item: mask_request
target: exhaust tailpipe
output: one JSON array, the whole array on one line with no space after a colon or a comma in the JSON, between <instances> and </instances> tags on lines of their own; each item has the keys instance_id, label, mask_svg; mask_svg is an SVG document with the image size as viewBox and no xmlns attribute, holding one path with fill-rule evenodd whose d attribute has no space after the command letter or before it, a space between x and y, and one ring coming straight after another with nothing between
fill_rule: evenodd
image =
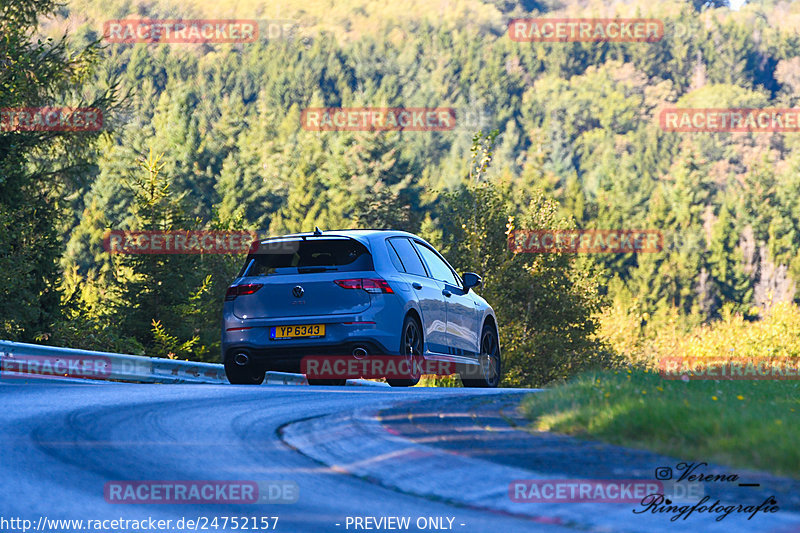
<instances>
[{"instance_id":1,"label":"exhaust tailpipe","mask_svg":"<svg viewBox=\"0 0 800 533\"><path fill-rule=\"evenodd\" d=\"M234 361L237 365L241 366L245 366L247 365L249 361L249 357L247 354L243 353L239 353L234 356Z\"/></svg>"},{"instance_id":2,"label":"exhaust tailpipe","mask_svg":"<svg viewBox=\"0 0 800 533\"><path fill-rule=\"evenodd\" d=\"M352 354L356 359L361 359L365 358L368 354L367 350L363 347L362 346L358 346L353 349Z\"/></svg>"}]
</instances>

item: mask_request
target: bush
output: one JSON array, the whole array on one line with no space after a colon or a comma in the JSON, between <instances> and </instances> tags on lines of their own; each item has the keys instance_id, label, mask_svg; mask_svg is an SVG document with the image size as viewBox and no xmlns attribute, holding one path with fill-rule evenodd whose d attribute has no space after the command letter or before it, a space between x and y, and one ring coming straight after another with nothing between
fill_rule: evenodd
<instances>
[{"instance_id":1,"label":"bush","mask_svg":"<svg viewBox=\"0 0 800 533\"><path fill-rule=\"evenodd\" d=\"M601 335L618 354L628 363L645 368L656 369L661 359L671 357L719 359L731 358L800 357L800 308L791 303L780 303L763 312L763 318L756 321L748 320L744 315L732 313L729 306L723 308L721 320L693 326L691 317L681 317L677 310L666 309L654 317L647 316L647 326L639 326L644 319L632 309L615 306L602 319Z\"/></svg>"},{"instance_id":2,"label":"bush","mask_svg":"<svg viewBox=\"0 0 800 533\"><path fill-rule=\"evenodd\" d=\"M436 246L460 272L473 271L483 276L483 285L477 290L494 308L498 318L505 386L533 387L570 376L587 368L610 365L611 353L595 335L598 325L596 316L604 306L599 290L601 284L597 268L589 259L571 254L537 254L517 253L508 248L508 236L513 230L558 229L573 227L572 221L558 216L558 203L535 191L524 209L517 208L509 187L483 184L462 187L453 192L443 194L438 205L439 218L423 222L422 234Z\"/></svg>"}]
</instances>

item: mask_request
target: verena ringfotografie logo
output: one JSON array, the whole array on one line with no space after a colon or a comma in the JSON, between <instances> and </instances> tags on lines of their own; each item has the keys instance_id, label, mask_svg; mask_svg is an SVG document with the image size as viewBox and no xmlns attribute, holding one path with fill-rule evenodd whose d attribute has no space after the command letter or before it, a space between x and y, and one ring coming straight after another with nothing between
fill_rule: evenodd
<instances>
[{"instance_id":1,"label":"verena ringfotografie logo","mask_svg":"<svg viewBox=\"0 0 800 533\"><path fill-rule=\"evenodd\" d=\"M35 377L62 378L97 379L105 380L111 377L112 371L111 359L103 356L79 355L72 356L68 355L35 355L3 353L0 357L0 379L29 379Z\"/></svg>"},{"instance_id":2,"label":"verena ringfotografie logo","mask_svg":"<svg viewBox=\"0 0 800 533\"><path fill-rule=\"evenodd\" d=\"M206 230L140 231L114 230L106 234L103 241L103 246L106 251L113 254L219 254L227 253L234 254L246 253L253 245L253 241L259 237L255 231L224 231Z\"/></svg>"},{"instance_id":3,"label":"verena ringfotografie logo","mask_svg":"<svg viewBox=\"0 0 800 533\"><path fill-rule=\"evenodd\" d=\"M661 111L659 115L659 123L662 130L669 132L795 132L800 131L800 108L764 109L742 108L668 108Z\"/></svg>"},{"instance_id":4,"label":"verena ringfotografie logo","mask_svg":"<svg viewBox=\"0 0 800 533\"><path fill-rule=\"evenodd\" d=\"M508 29L511 40L519 42L658 42L664 37L664 26L662 21L657 19L640 19L566 18L562 19L554 18L531 18L527 19L514 19L509 22Z\"/></svg>"},{"instance_id":5,"label":"verena ringfotografie logo","mask_svg":"<svg viewBox=\"0 0 800 533\"><path fill-rule=\"evenodd\" d=\"M359 359L352 355L330 355L328 356L305 356L301 361L301 372L311 379L356 379L360 378L371 379L406 379L412 376L425 375L447 376L457 372L455 364L450 362L417 359L412 363L408 358L400 356L378 355L369 355ZM477 372L479 367L475 366Z\"/></svg>"},{"instance_id":6,"label":"verena ringfotografie logo","mask_svg":"<svg viewBox=\"0 0 800 533\"><path fill-rule=\"evenodd\" d=\"M760 512L767 514L775 513L780 509L774 496L768 496L757 506L753 503L724 504L718 499L711 503L711 498L695 491L687 495L687 489L694 487L702 488L707 484L727 483L735 484L739 487L758 487L759 483L737 483L739 478L738 474L727 472L705 472L703 468L709 466L707 462L691 463L681 462L676 465L676 469L682 474L673 481L673 468L669 466L660 466L655 469L655 478L665 485L672 484L671 494L666 490L662 493L647 497L641 501L639 509L633 509L634 514L648 514L668 516L670 521L687 520L693 513L715 515L715 521L720 522L733 513L748 515L746 520L751 520ZM694 502L694 505L672 505L683 496L688 496L689 503ZM742 498L747 494L741 493Z\"/></svg>"},{"instance_id":7,"label":"verena ringfotografie logo","mask_svg":"<svg viewBox=\"0 0 800 533\"><path fill-rule=\"evenodd\" d=\"M299 498L299 487L296 482L279 480L273 481L233 481L213 480L193 481L144 480L140 481L111 481L104 484L104 499L109 504L264 504L287 504L296 503Z\"/></svg>"},{"instance_id":8,"label":"verena ringfotografie logo","mask_svg":"<svg viewBox=\"0 0 800 533\"><path fill-rule=\"evenodd\" d=\"M452 108L399 108L357 107L355 108L308 108L303 110L301 114L301 125L303 129L311 131L445 131L454 129L456 125L456 111Z\"/></svg>"},{"instance_id":9,"label":"verena ringfotografie logo","mask_svg":"<svg viewBox=\"0 0 800 533\"><path fill-rule=\"evenodd\" d=\"M178 19L118 19L106 21L103 25L103 37L106 42L113 43L251 43L257 41L259 34L259 28L256 20L226 19L198 19L194 20Z\"/></svg>"},{"instance_id":10,"label":"verena ringfotografie logo","mask_svg":"<svg viewBox=\"0 0 800 533\"><path fill-rule=\"evenodd\" d=\"M81 108L65 107L22 107L20 108L0 108L0 131L16 131L20 132L43 131L66 131L77 132L102 130L103 124L103 115L101 109L86 107Z\"/></svg>"},{"instance_id":11,"label":"verena ringfotografie logo","mask_svg":"<svg viewBox=\"0 0 800 533\"><path fill-rule=\"evenodd\" d=\"M672 380L795 380L800 379L800 359L789 357L763 358L718 358L678 357L664 357L659 362L659 371L662 378Z\"/></svg>"},{"instance_id":12,"label":"verena ringfotografie logo","mask_svg":"<svg viewBox=\"0 0 800 533\"><path fill-rule=\"evenodd\" d=\"M663 236L660 231L652 230L513 230L508 237L508 243L509 249L517 253L652 253L661 251L663 247Z\"/></svg>"}]
</instances>

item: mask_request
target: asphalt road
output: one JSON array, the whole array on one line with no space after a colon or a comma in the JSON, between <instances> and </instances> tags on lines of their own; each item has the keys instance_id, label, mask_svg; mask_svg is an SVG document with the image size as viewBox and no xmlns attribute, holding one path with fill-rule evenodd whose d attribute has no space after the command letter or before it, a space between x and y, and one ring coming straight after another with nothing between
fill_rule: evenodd
<instances>
[{"instance_id":1,"label":"asphalt road","mask_svg":"<svg viewBox=\"0 0 800 533\"><path fill-rule=\"evenodd\" d=\"M481 396L441 398L434 403L427 401L412 402L380 411L382 425L415 443L441 448L451 453L473 457L481 460L540 473L557 473L571 479L655 479L655 470L668 466L678 475L677 465L686 462L686 458L670 457L645 450L622 447L545 432L512 431L508 429L530 423L517 409L520 398L514 394L506 393L501 398ZM692 471L697 474L728 476L735 473L738 482L706 482L703 487L703 493L723 502L761 502L771 496L775 497L782 512L790 512L800 516L800 481L718 464L702 464L696 460L697 468ZM448 413L447 422L443 423L440 413ZM729 520L725 525L729 530L736 520Z\"/></svg>"},{"instance_id":2,"label":"asphalt road","mask_svg":"<svg viewBox=\"0 0 800 533\"><path fill-rule=\"evenodd\" d=\"M741 513L717 522L712 515L695 516L689 521L670 521L669 515L633 515L630 505L601 503L513 504L507 495L510 479L651 479L653 469L669 458L551 435L531 435L514 429L522 421L513 409L524 390L501 390L345 387L189 385L142 385L98 382L85 384L52 382L0 384L0 533L36 533L148 531L268 531L297 532L360 531L560 532L595 531L666 533L677 531L797 533L800 529L796 482L748 475L745 480L762 482L759 489L707 486L706 494L739 503L762 498L761 490L777 495L782 512L749 520ZM161 500L119 504L110 491L136 490L135 480L163 484L232 481L240 485L257 484L261 494L275 499L253 503L165 503ZM114 520L154 520L136 527L110 522ZM83 520L81 525L52 524L52 520ZM390 516L408 520L407 525L389 520Z\"/></svg>"},{"instance_id":3,"label":"asphalt road","mask_svg":"<svg viewBox=\"0 0 800 533\"><path fill-rule=\"evenodd\" d=\"M64 384L50 383L0 385L0 531L21 531L21 523L1 522L15 518L29 520L32 529L41 525L41 531L68 531L43 525L53 519L97 520L130 519L172 520L208 518L207 531L234 530L232 521L222 528L223 517L257 517L258 529L248 522L248 531L274 526L274 519L263 522L260 517L278 517L276 531L355 531L355 517L410 517L409 531L434 530L434 526L467 532L528 531L564 531L568 529L501 513L463 507L406 494L327 468L286 445L278 435L279 427L297 420L364 407L391 407L401 402L468 394L484 395L486 391L431 389L318 388L274 386L242 387L207 385ZM296 483L299 490L296 503L213 504L107 503L103 491L107 483L128 480L204 480L287 481ZM362 522L362 530L377 523ZM218 517L216 530L209 520Z\"/></svg>"}]
</instances>

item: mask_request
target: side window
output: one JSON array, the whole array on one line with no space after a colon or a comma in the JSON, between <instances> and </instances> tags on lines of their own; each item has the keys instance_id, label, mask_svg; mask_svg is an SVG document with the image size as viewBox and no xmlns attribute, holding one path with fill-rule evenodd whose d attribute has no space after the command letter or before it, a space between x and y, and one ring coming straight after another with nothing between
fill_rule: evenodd
<instances>
[{"instance_id":1,"label":"side window","mask_svg":"<svg viewBox=\"0 0 800 533\"><path fill-rule=\"evenodd\" d=\"M404 269L407 273L422 276L427 276L425 269L418 255L407 238L397 238L389 239L389 243L394 249L402 262Z\"/></svg>"},{"instance_id":2,"label":"side window","mask_svg":"<svg viewBox=\"0 0 800 533\"><path fill-rule=\"evenodd\" d=\"M431 277L458 287L460 287L460 285L456 279L454 274L447 264L431 249L417 241L416 246L426 263L431 270Z\"/></svg>"},{"instance_id":3,"label":"side window","mask_svg":"<svg viewBox=\"0 0 800 533\"><path fill-rule=\"evenodd\" d=\"M404 272L405 270L398 254L394 247L390 244L388 240L386 242L387 251L391 261L395 267L399 272Z\"/></svg>"}]
</instances>

